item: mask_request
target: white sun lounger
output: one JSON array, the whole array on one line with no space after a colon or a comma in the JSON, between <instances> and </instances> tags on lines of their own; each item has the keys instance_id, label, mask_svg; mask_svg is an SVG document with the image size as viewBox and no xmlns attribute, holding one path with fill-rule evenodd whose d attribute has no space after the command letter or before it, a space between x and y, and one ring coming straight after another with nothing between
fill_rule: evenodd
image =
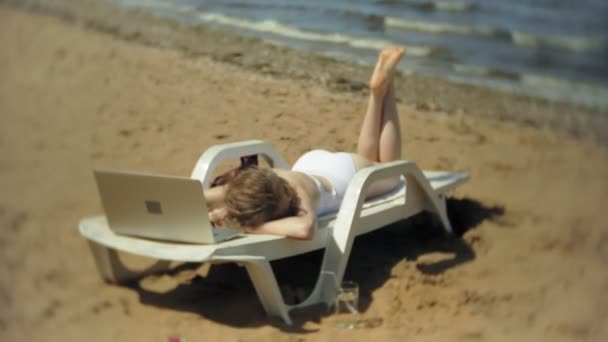
<instances>
[{"instance_id":1,"label":"white sun lounger","mask_svg":"<svg viewBox=\"0 0 608 342\"><path fill-rule=\"evenodd\" d=\"M237 238L217 244L199 245L155 241L113 234L104 216L85 218L79 224L80 233L89 241L100 274L106 281L117 283L131 281L153 272L158 272L168 267L169 261L190 262L209 262L214 263L235 262L245 266L265 311L270 315L282 318L287 324L291 324L289 313L290 309L321 303L333 305L336 294L336 285L341 282L349 257L354 238L416 214L424 210L434 213L448 233L452 231L446 210L445 193L466 181L468 177L467 173L444 172L422 172L412 161L397 161L363 169L357 173L348 188L338 214L319 217L317 232L312 241L301 241L270 235L243 234ZM269 261L301 254L319 249L325 249L321 270L314 289L309 297L300 304L292 306L285 304ZM191 176L201 181L203 188L207 188L211 181L214 169L221 161L259 153L274 168L290 168L284 158L268 143L256 140L213 146L202 155ZM365 197L366 190L373 181L401 175L406 183L390 193L366 202ZM140 272L129 271L119 260L117 250L160 260L155 266Z\"/></svg>"}]
</instances>

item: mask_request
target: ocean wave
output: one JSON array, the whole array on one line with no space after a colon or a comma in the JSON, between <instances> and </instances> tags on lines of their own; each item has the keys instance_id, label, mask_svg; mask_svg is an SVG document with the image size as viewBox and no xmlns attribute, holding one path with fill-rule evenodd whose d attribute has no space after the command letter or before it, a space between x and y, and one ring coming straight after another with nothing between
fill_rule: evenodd
<instances>
[{"instance_id":1,"label":"ocean wave","mask_svg":"<svg viewBox=\"0 0 608 342\"><path fill-rule=\"evenodd\" d=\"M479 26L463 25L439 22L433 22L401 18L391 17L385 17L385 25L391 27L430 33L450 33L466 35L474 35L487 36L502 37L509 36L508 32L499 28L487 26Z\"/></svg>"},{"instance_id":2,"label":"ocean wave","mask_svg":"<svg viewBox=\"0 0 608 342\"><path fill-rule=\"evenodd\" d=\"M567 80L550 76L539 75L527 73L520 76L521 83L529 86L533 86L537 88L556 90L564 92L581 92L598 94L604 95L604 98L608 99L608 88L599 84L588 83L584 82Z\"/></svg>"},{"instance_id":3,"label":"ocean wave","mask_svg":"<svg viewBox=\"0 0 608 342\"><path fill-rule=\"evenodd\" d=\"M480 86L492 88L507 92L514 93L526 96L530 96L579 105L599 110L608 110L608 85L566 79L543 75L527 73L520 73L508 71L504 71L490 67L463 65L451 68L457 73L452 74L442 75L447 79L453 82L468 84L475 84ZM502 73L504 77L490 77L497 72Z\"/></svg>"},{"instance_id":4,"label":"ocean wave","mask_svg":"<svg viewBox=\"0 0 608 342\"><path fill-rule=\"evenodd\" d=\"M476 9L476 4L471 2L443 1L433 1L433 8L440 11L460 12L469 11Z\"/></svg>"},{"instance_id":5,"label":"ocean wave","mask_svg":"<svg viewBox=\"0 0 608 342\"><path fill-rule=\"evenodd\" d=\"M520 78L520 82L524 87L535 90L550 98L565 100L569 102L577 103L603 110L608 109L608 86L578 81L567 80L549 76L530 74L523 74Z\"/></svg>"},{"instance_id":6,"label":"ocean wave","mask_svg":"<svg viewBox=\"0 0 608 342\"><path fill-rule=\"evenodd\" d=\"M476 9L477 5L475 3L468 1L443 1L439 0L433 1L415 1L393 0L379 0L375 3L382 4L386 4L390 5L395 4L404 4L418 9L425 10L430 11L428 10L451 12L461 12L470 11Z\"/></svg>"},{"instance_id":7,"label":"ocean wave","mask_svg":"<svg viewBox=\"0 0 608 342\"><path fill-rule=\"evenodd\" d=\"M454 34L483 36L493 38L507 40L518 46L536 48L542 48L547 47L579 52L608 50L608 39L604 37L594 36L543 35L516 31L511 32L507 30L497 27L464 25L441 22L434 22L392 17L385 17L385 25L390 27L435 34Z\"/></svg>"},{"instance_id":8,"label":"ocean wave","mask_svg":"<svg viewBox=\"0 0 608 342\"><path fill-rule=\"evenodd\" d=\"M471 76L499 78L504 79L515 80L521 77L519 73L498 68L494 67L487 66L473 65L457 64L453 64L451 67L453 71L459 74Z\"/></svg>"},{"instance_id":9,"label":"ocean wave","mask_svg":"<svg viewBox=\"0 0 608 342\"><path fill-rule=\"evenodd\" d=\"M538 35L522 32L512 32L511 36L514 44L526 47L549 47L577 51L599 51L608 49L608 41L606 38L595 36L575 36L559 35L548 36Z\"/></svg>"},{"instance_id":10,"label":"ocean wave","mask_svg":"<svg viewBox=\"0 0 608 342\"><path fill-rule=\"evenodd\" d=\"M382 22L385 26L421 32L436 34L453 34L482 36L486 37L511 41L514 45L531 48L555 48L578 52L608 51L608 39L604 37L592 36L542 35L518 31L511 32L502 28L490 26L455 24L443 22L435 22L387 16L385 17L348 10L341 14L360 17L372 24L379 25L378 22ZM341 44L346 44L356 48L375 49L393 43L386 41L361 38L334 33L323 33L308 31L282 24L275 20L254 21L228 16L218 13L206 13L201 16L203 20L239 27L261 32L267 32L296 39L318 41ZM194 6L177 3L165 0L118 0L120 3L185 13L193 13L198 11ZM454 8L466 7L469 2L451 2L438 0L418 2L416 4L431 4L435 7ZM425 46L414 46L409 49L410 54L416 56L426 56L437 53L438 49Z\"/></svg>"},{"instance_id":11,"label":"ocean wave","mask_svg":"<svg viewBox=\"0 0 608 342\"><path fill-rule=\"evenodd\" d=\"M248 9L270 9L268 8L287 10L300 11L304 10L304 11L314 7L305 3L290 3L271 1L264 1L256 0L255 2L246 0L242 1L223 1L211 1L209 5L220 5L225 8Z\"/></svg>"},{"instance_id":12,"label":"ocean wave","mask_svg":"<svg viewBox=\"0 0 608 342\"><path fill-rule=\"evenodd\" d=\"M175 12L182 12L186 13L196 11L196 7L192 5L182 4L177 3L163 0L117 0L117 2L123 5L135 7L141 7L162 10L167 10Z\"/></svg>"},{"instance_id":13,"label":"ocean wave","mask_svg":"<svg viewBox=\"0 0 608 342\"><path fill-rule=\"evenodd\" d=\"M343 34L318 32L309 31L286 25L274 20L268 20L256 21L240 18L228 16L220 13L207 12L198 15L203 21L225 25L257 32L271 33L275 35L293 39L347 45L355 48L377 50L388 45L395 45L395 43L387 40L352 36ZM408 55L422 57L431 55L438 51L435 48L426 46L408 46Z\"/></svg>"}]
</instances>

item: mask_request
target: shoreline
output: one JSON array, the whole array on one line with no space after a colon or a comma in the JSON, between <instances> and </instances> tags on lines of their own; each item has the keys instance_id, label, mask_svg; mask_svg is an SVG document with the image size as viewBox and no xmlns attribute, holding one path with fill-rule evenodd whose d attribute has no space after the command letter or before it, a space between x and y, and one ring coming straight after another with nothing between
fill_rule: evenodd
<instances>
[{"instance_id":1,"label":"shoreline","mask_svg":"<svg viewBox=\"0 0 608 342\"><path fill-rule=\"evenodd\" d=\"M238 66L264 75L310 82L316 86L320 85L332 91L363 96L367 95L367 79L371 66L363 66L303 51L273 45L260 40L202 26L193 27L168 19L160 18L146 12L127 8L97 0L0 0L0 4L25 8L46 15L58 17L65 21L76 23L86 28L102 32L124 40L144 45L176 50L189 57L208 56L214 60ZM540 128L556 129L578 138L595 140L603 145L608 145L608 112L585 108L571 104L555 102L544 99L523 96L477 86L457 83L419 75L405 75L400 72L397 79L397 92L399 101L415 106L418 110L443 112L449 115L471 115L509 121Z\"/></svg>"}]
</instances>

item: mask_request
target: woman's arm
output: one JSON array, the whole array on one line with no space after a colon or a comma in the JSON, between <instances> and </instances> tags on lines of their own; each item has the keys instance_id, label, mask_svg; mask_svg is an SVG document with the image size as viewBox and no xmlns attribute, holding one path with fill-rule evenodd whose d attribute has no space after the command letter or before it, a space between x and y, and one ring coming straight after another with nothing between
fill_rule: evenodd
<instances>
[{"instance_id":1,"label":"woman's arm","mask_svg":"<svg viewBox=\"0 0 608 342\"><path fill-rule=\"evenodd\" d=\"M291 216L267 222L259 226L253 228L249 227L245 227L245 231L249 233L278 235L301 240L312 240L316 229L316 224L317 222L315 212L301 210L301 214L297 216Z\"/></svg>"}]
</instances>

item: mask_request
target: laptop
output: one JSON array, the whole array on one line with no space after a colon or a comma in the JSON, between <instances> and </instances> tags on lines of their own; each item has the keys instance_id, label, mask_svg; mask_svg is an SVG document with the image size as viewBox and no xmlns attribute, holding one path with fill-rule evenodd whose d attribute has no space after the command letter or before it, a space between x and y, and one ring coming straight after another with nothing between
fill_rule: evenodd
<instances>
[{"instance_id":1,"label":"laptop","mask_svg":"<svg viewBox=\"0 0 608 342\"><path fill-rule=\"evenodd\" d=\"M101 199L110 229L118 234L161 240L191 243L214 244L237 236L242 231L235 229L213 227L208 217L208 212L201 182L192 178L148 174L124 171L103 169L95 169L94 173Z\"/></svg>"}]
</instances>

